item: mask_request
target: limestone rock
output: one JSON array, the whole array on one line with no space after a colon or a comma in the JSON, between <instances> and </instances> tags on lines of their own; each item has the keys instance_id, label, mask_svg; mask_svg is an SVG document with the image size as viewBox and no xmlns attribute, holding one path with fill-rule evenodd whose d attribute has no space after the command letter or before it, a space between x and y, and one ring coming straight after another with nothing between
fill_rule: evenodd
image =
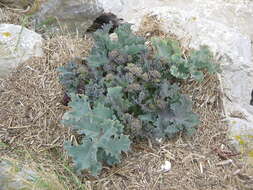
<instances>
[{"instance_id":1,"label":"limestone rock","mask_svg":"<svg viewBox=\"0 0 253 190\"><path fill-rule=\"evenodd\" d=\"M180 9L168 7L164 7L157 9L153 9L153 14L164 20L163 29L176 35L181 39L186 38L191 39L188 45L192 48L199 48L200 45L208 45L213 52L220 57L221 57L220 62L222 66L221 82L223 90L226 95L224 99L223 99L230 132L230 136L233 138L233 142L239 150L242 141L248 144L252 149L253 147L251 136L253 136L253 108L250 104L252 85L252 78L253 68L251 58L252 60L251 40L249 35L240 33L241 32L234 28L229 27L222 23L212 20L206 18L198 12L192 11L185 11Z\"/></svg>"},{"instance_id":2,"label":"limestone rock","mask_svg":"<svg viewBox=\"0 0 253 190\"><path fill-rule=\"evenodd\" d=\"M65 189L65 187L54 172L52 170L44 168L43 166L38 163L34 162L30 160L19 160L4 156L0 158L0 190L30 190L34 189L39 190L61 190Z\"/></svg>"},{"instance_id":3,"label":"limestone rock","mask_svg":"<svg viewBox=\"0 0 253 190\"><path fill-rule=\"evenodd\" d=\"M27 168L23 168L19 165L16 163L12 162L8 160L3 160L1 161L0 162L0 190L13 190L30 189L28 183L26 182L30 181L34 181L35 178L37 178L37 174L32 170Z\"/></svg>"},{"instance_id":4,"label":"limestone rock","mask_svg":"<svg viewBox=\"0 0 253 190\"><path fill-rule=\"evenodd\" d=\"M56 31L59 30L58 24L62 30L65 32L71 32L69 33L75 32L84 33L92 24L92 23L103 11L102 7L98 4L96 0L49 0L43 3L42 3L40 8L35 15L36 20L39 25L49 25L45 27L50 27Z\"/></svg>"},{"instance_id":5,"label":"limestone rock","mask_svg":"<svg viewBox=\"0 0 253 190\"><path fill-rule=\"evenodd\" d=\"M251 93L253 87L252 82L253 71L252 58L253 49L251 44L253 40L253 2L250 0L187 0L160 0L154 1L150 0L140 1L132 0L118 1L117 6L110 6L110 0L99 0L104 3L103 7L105 11L110 11L120 17L131 23L135 24L137 30L144 15L153 15L160 19L163 30L178 36L179 39L183 39L183 45L193 48L197 48L201 45L208 45L217 56L221 58L220 62L223 70L220 79L224 93L224 105L227 119L230 131L229 135L233 138L233 143L240 151L243 146L249 148L249 154L253 155L253 106L250 105Z\"/></svg>"},{"instance_id":6,"label":"limestone rock","mask_svg":"<svg viewBox=\"0 0 253 190\"><path fill-rule=\"evenodd\" d=\"M17 25L9 24L0 24L0 75L1 77L6 75L6 74L10 73L11 69L15 68L18 64L23 62L34 56L41 56L43 55L42 44L42 39L41 35L38 34L21 26Z\"/></svg>"}]
</instances>

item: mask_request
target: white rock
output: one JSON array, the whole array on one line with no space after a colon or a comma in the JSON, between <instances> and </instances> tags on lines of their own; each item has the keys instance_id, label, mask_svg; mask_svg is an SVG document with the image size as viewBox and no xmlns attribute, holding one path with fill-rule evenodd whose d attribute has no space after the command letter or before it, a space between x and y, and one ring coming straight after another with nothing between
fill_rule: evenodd
<instances>
[{"instance_id":1,"label":"white rock","mask_svg":"<svg viewBox=\"0 0 253 190\"><path fill-rule=\"evenodd\" d=\"M103 10L101 6L97 0L48 0L41 3L40 9L36 12L35 17L38 25L42 25L47 28L48 32L58 33L59 31L65 33L84 34L87 29L91 26L94 20L102 14ZM59 27L60 24L60 29Z\"/></svg>"},{"instance_id":2,"label":"white rock","mask_svg":"<svg viewBox=\"0 0 253 190\"><path fill-rule=\"evenodd\" d=\"M21 26L17 25L9 24L0 24L0 76L4 76L7 74L14 68L19 64L25 61L34 56L41 56L43 55L42 44L42 39L41 35L38 34Z\"/></svg>"},{"instance_id":3,"label":"white rock","mask_svg":"<svg viewBox=\"0 0 253 190\"><path fill-rule=\"evenodd\" d=\"M121 12L122 11L126 8L125 1L127 4L127 1L123 0L97 0L98 5L102 7L103 8L105 12L112 12L116 14Z\"/></svg>"},{"instance_id":4,"label":"white rock","mask_svg":"<svg viewBox=\"0 0 253 190\"><path fill-rule=\"evenodd\" d=\"M243 34L234 28L229 27L216 21L205 18L201 12L187 11L180 9L168 7L159 7L148 11L155 15L163 21L162 28L166 31L175 34L181 39L191 39L188 43L183 45L198 49L200 45L207 45L210 47L211 51L223 57L221 61L223 71L221 75L221 81L224 92L229 99L225 98L224 101L225 109L227 118L230 124L230 137L236 137L233 142L235 145L239 145L238 136L241 136L245 142L252 143L252 139L244 137L252 137L253 133L253 107L249 105L251 97L250 95L252 88L252 78L253 68L251 60L252 59L251 40L249 35ZM240 115L244 116L246 118L239 118ZM241 148L237 146L239 150Z\"/></svg>"},{"instance_id":5,"label":"white rock","mask_svg":"<svg viewBox=\"0 0 253 190\"><path fill-rule=\"evenodd\" d=\"M111 11L127 21L135 24L134 29L138 29L141 20L144 15L155 15L161 22L161 26L164 31L174 34L180 39L182 39L183 45L193 48L197 48L201 45L208 45L212 51L222 57L221 61L223 72L221 78L222 87L225 94L224 103L225 109L230 131L229 135L233 138L233 142L239 150L240 148L239 144L249 144L251 149L253 148L253 106L249 105L251 96L253 76L252 54L253 50L251 43L253 40L253 2L249 0L231 0L227 1L221 0L172 0L168 1L162 0L148 0L142 1L128 0L118 2L117 6L104 6L105 11ZM106 0L99 0L108 4L112 1Z\"/></svg>"}]
</instances>

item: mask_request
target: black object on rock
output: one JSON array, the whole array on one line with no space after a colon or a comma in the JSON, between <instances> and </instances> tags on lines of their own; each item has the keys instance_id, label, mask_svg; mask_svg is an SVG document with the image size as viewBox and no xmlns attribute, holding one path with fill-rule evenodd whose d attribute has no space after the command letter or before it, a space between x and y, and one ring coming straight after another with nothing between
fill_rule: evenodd
<instances>
[{"instance_id":1,"label":"black object on rock","mask_svg":"<svg viewBox=\"0 0 253 190\"><path fill-rule=\"evenodd\" d=\"M92 25L93 26L90 26L87 30L87 32L94 32L98 29L102 29L102 26L105 24L110 24L110 23L112 24L112 28L110 29L109 33L113 33L116 28L122 23L123 19L119 18L117 18L117 16L112 13L104 13L97 18L95 20Z\"/></svg>"},{"instance_id":2,"label":"black object on rock","mask_svg":"<svg viewBox=\"0 0 253 190\"><path fill-rule=\"evenodd\" d=\"M252 89L251 96L250 105L253 105L253 91Z\"/></svg>"}]
</instances>

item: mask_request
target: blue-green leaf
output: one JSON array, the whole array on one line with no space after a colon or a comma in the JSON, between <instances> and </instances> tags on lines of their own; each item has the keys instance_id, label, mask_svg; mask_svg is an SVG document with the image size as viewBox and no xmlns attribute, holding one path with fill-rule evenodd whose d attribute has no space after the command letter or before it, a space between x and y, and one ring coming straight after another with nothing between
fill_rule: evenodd
<instances>
[{"instance_id":1,"label":"blue-green leaf","mask_svg":"<svg viewBox=\"0 0 253 190\"><path fill-rule=\"evenodd\" d=\"M63 117L63 124L73 127L79 134L85 135L81 145L73 146L69 144L71 143L66 144L65 148L69 154L74 160L77 170L80 171L85 169L89 169L92 173L92 175L96 175L100 173L101 167L101 158L97 158L102 155L100 151L104 151L105 158L102 159L108 163L119 162L121 157L121 152L127 152L130 148L130 141L128 136L123 135L123 127L113 114L111 110L100 103L91 107L88 101L86 96L80 96L71 94L71 98L72 100L69 105L70 105L72 109L65 113Z\"/></svg>"}]
</instances>

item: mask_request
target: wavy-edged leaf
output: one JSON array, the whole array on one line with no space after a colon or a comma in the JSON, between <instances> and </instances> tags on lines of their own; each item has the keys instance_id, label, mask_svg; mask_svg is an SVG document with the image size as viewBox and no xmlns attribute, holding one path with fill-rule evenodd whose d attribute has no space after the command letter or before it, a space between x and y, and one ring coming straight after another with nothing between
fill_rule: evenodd
<instances>
[{"instance_id":1,"label":"wavy-edged leaf","mask_svg":"<svg viewBox=\"0 0 253 190\"><path fill-rule=\"evenodd\" d=\"M71 101L70 105L72 109L64 114L63 119L63 124L73 127L79 134L85 135L81 145L73 146L69 143L64 147L73 158L77 169L79 171L86 169L89 169L92 173L92 175L96 175L100 173L101 167L101 161L105 161L108 163L119 162L121 157L121 152L127 152L130 148L130 141L128 136L123 135L123 126L116 118L111 110L103 105L104 104L99 103L92 108L88 102L87 97L82 95L79 96L71 94ZM98 155L102 156L100 151L104 151L106 158L98 159ZM108 157L108 161L106 160Z\"/></svg>"}]
</instances>

